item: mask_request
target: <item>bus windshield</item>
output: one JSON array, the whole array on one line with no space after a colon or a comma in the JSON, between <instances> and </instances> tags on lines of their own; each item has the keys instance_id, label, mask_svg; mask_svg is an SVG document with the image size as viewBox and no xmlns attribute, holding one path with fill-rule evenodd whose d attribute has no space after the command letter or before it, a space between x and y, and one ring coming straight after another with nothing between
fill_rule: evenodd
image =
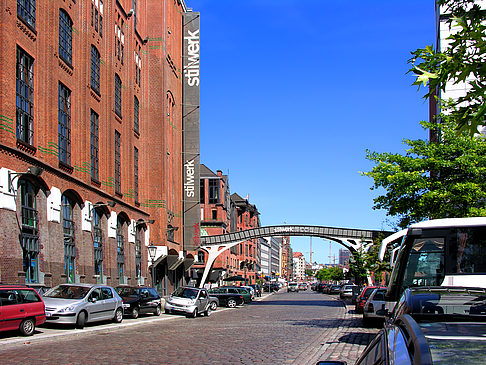
<instances>
[{"instance_id":1,"label":"bus windshield","mask_svg":"<svg viewBox=\"0 0 486 365\"><path fill-rule=\"evenodd\" d=\"M455 286L486 287L486 226L466 226L464 227L443 227L422 229L417 233L405 235L394 268L388 292L390 299L396 301L406 288L411 287L436 286Z\"/></svg>"}]
</instances>

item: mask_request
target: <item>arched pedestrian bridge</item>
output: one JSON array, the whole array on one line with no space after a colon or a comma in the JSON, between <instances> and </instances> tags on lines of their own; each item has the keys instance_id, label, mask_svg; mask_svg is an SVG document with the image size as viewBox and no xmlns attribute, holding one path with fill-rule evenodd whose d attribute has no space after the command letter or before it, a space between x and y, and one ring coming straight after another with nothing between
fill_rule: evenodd
<instances>
[{"instance_id":1,"label":"arched pedestrian bridge","mask_svg":"<svg viewBox=\"0 0 486 365\"><path fill-rule=\"evenodd\" d=\"M208 258L202 278L200 286L202 287L216 258L225 250L246 241L257 238L262 238L276 236L305 236L318 237L338 242L352 252L359 250L362 246L365 251L371 246L374 240L380 234L386 237L394 232L370 230L329 227L320 226L298 225L280 225L278 226L271 226L261 227L220 235L200 237L200 244L199 248L208 252Z\"/></svg>"}]
</instances>

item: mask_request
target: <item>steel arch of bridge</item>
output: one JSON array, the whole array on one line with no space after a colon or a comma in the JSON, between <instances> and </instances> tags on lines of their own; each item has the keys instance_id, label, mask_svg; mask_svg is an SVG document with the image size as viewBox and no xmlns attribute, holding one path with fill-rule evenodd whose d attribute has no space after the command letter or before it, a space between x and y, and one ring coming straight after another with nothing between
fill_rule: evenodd
<instances>
[{"instance_id":1,"label":"steel arch of bridge","mask_svg":"<svg viewBox=\"0 0 486 365\"><path fill-rule=\"evenodd\" d=\"M199 248L208 252L208 258L203 275L201 279L200 288L204 285L210 270L214 262L219 255L227 249L246 241L257 238L262 238L274 236L307 236L318 237L338 242L352 252L359 250L362 246L365 251L372 245L373 241L380 234L387 236L394 232L370 230L329 227L320 226L298 225L280 225L278 226L269 226L261 227L220 235L200 237L200 244Z\"/></svg>"}]
</instances>

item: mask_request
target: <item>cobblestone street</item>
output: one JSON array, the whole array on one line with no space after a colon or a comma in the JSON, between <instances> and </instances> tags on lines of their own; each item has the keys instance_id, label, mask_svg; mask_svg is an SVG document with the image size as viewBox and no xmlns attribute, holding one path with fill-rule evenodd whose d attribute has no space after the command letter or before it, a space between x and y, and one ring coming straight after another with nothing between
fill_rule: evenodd
<instances>
[{"instance_id":1,"label":"cobblestone street","mask_svg":"<svg viewBox=\"0 0 486 365\"><path fill-rule=\"evenodd\" d=\"M142 321L126 320L121 325L109 324L90 326L84 330L62 330L63 336L48 337L60 329L49 329L39 328L39 332L30 338L17 340L5 336L0 339L2 364L83 364L106 363L131 364L315 364L317 360L340 359L352 364L378 330L362 328L360 316L353 314L352 306L347 307L335 297L309 291L294 293L280 292L240 308L229 310L220 308L210 316L191 319L176 315L163 315L159 318L149 317Z\"/></svg>"}]
</instances>

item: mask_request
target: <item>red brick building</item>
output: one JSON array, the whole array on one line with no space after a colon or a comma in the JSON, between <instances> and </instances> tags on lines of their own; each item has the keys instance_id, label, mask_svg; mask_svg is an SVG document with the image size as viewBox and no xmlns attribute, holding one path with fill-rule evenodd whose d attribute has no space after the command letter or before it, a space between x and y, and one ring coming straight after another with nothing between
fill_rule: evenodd
<instances>
[{"instance_id":1,"label":"red brick building","mask_svg":"<svg viewBox=\"0 0 486 365\"><path fill-rule=\"evenodd\" d=\"M151 241L159 246L156 258L156 284L163 293L184 283L193 253L183 250L182 181L182 63L183 15L187 10L183 1L177 0L54 0L46 1L24 0L5 0L0 13L0 83L0 220L3 228L0 243L0 282L51 286L64 282L103 282L111 285L149 283L147 247Z\"/></svg>"},{"instance_id":2,"label":"red brick building","mask_svg":"<svg viewBox=\"0 0 486 365\"><path fill-rule=\"evenodd\" d=\"M256 282L258 272L260 265L258 261L258 239L252 239L237 245L235 250L239 264L237 270L233 273L236 275L240 275L247 279L247 284L252 284ZM231 200L234 206L234 213L235 231L239 231L254 228L260 227L259 213L256 206L249 203L248 198L243 198L235 193L231 195Z\"/></svg>"},{"instance_id":3,"label":"red brick building","mask_svg":"<svg viewBox=\"0 0 486 365\"><path fill-rule=\"evenodd\" d=\"M228 177L227 175L223 175L221 169L215 173L208 168L204 164L200 164L200 185L201 235L217 235L229 233L231 230L231 204ZM208 278L209 282L218 282L229 273L235 272L239 264L234 248L225 251L219 256L214 263ZM197 273L197 277L201 276L207 261L207 253L200 249L193 267Z\"/></svg>"}]
</instances>

